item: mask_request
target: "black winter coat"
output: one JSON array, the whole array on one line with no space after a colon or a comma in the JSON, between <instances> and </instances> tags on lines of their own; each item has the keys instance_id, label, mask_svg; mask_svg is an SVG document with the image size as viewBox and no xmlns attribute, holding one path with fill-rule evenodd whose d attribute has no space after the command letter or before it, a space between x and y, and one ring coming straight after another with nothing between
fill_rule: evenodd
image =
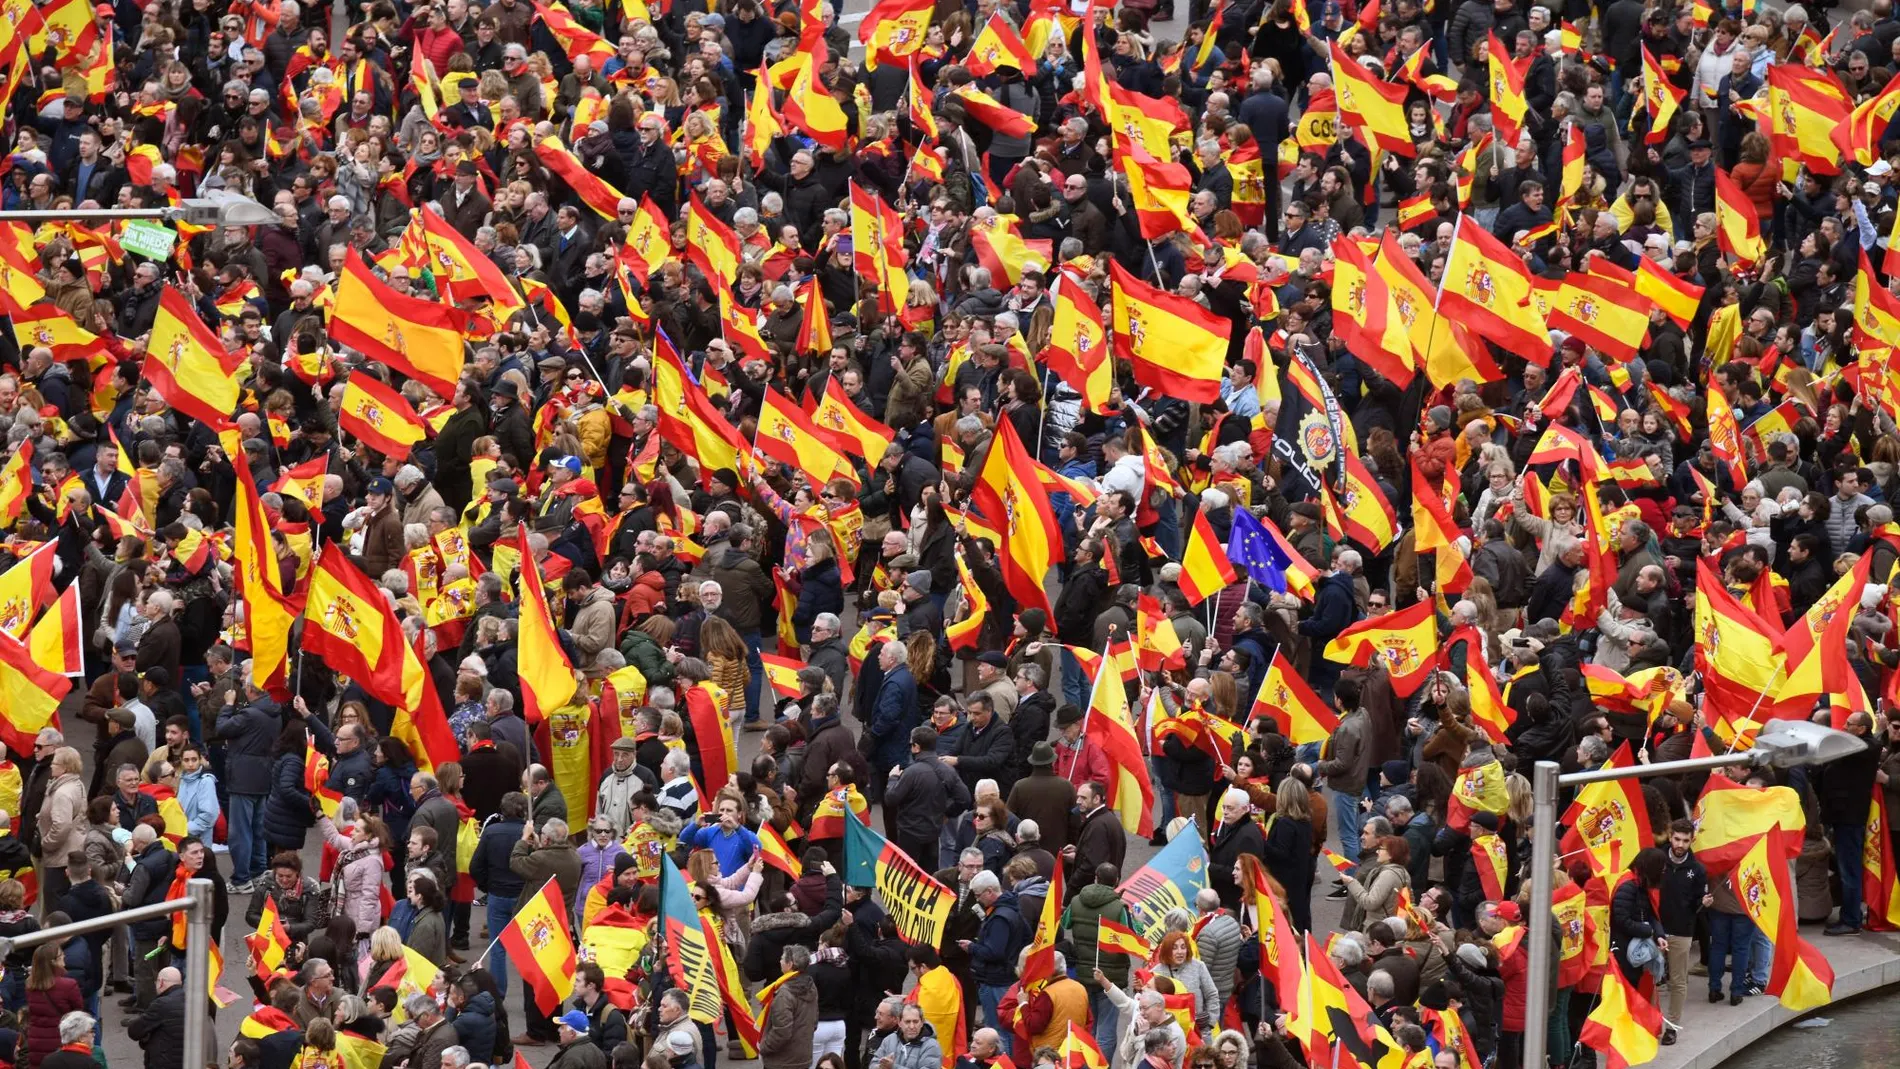
<instances>
[{"instance_id":1,"label":"black winter coat","mask_svg":"<svg viewBox=\"0 0 1900 1069\"><path fill-rule=\"evenodd\" d=\"M1814 777L1821 818L1827 824L1865 825L1868 805L1881 756L1877 745L1868 745L1863 750L1820 767Z\"/></svg>"},{"instance_id":2,"label":"black winter coat","mask_svg":"<svg viewBox=\"0 0 1900 1069\"><path fill-rule=\"evenodd\" d=\"M971 795L962 778L931 753L913 760L886 788L884 806L891 833L902 841L934 840L948 813L970 806Z\"/></svg>"},{"instance_id":3,"label":"black winter coat","mask_svg":"<svg viewBox=\"0 0 1900 1069\"><path fill-rule=\"evenodd\" d=\"M820 613L841 614L844 610L844 597L839 566L835 559L827 558L805 567L800 574L801 585L793 615L793 623L800 643L809 643L812 623Z\"/></svg>"},{"instance_id":4,"label":"black winter coat","mask_svg":"<svg viewBox=\"0 0 1900 1069\"><path fill-rule=\"evenodd\" d=\"M185 988L179 984L156 997L139 1015L127 1023L127 1034L141 1045L145 1052L144 1069L183 1069L184 1053Z\"/></svg>"},{"instance_id":5,"label":"black winter coat","mask_svg":"<svg viewBox=\"0 0 1900 1069\"><path fill-rule=\"evenodd\" d=\"M469 1051L471 1059L479 1059L485 1064L492 1059L497 1031L494 997L485 991L477 991L451 1019L458 1043Z\"/></svg>"},{"instance_id":6,"label":"black winter coat","mask_svg":"<svg viewBox=\"0 0 1900 1069\"><path fill-rule=\"evenodd\" d=\"M1487 965L1483 970L1473 970L1453 954L1446 956L1448 973L1465 988L1465 1022L1470 1030L1474 1047L1481 1061L1488 1060L1496 1047L1504 997L1504 982L1494 967Z\"/></svg>"},{"instance_id":7,"label":"black winter coat","mask_svg":"<svg viewBox=\"0 0 1900 1069\"><path fill-rule=\"evenodd\" d=\"M1211 793L1216 773L1215 762L1205 751L1182 744L1178 737L1171 736L1164 741L1161 756L1155 759L1155 766L1163 785L1174 793L1192 796L1205 796Z\"/></svg>"},{"instance_id":8,"label":"black winter coat","mask_svg":"<svg viewBox=\"0 0 1900 1069\"><path fill-rule=\"evenodd\" d=\"M1210 838L1209 857L1209 870L1210 884L1220 895L1223 908L1237 911L1241 900L1237 868L1240 856L1260 857L1264 849L1264 836L1259 824L1249 816L1234 824L1221 823L1214 828Z\"/></svg>"},{"instance_id":9,"label":"black winter coat","mask_svg":"<svg viewBox=\"0 0 1900 1069\"><path fill-rule=\"evenodd\" d=\"M523 879L511 869L509 861L514 844L521 841L523 822L497 819L484 828L470 862L470 873L478 888L492 895L504 898L519 898L523 887Z\"/></svg>"},{"instance_id":10,"label":"black winter coat","mask_svg":"<svg viewBox=\"0 0 1900 1069\"><path fill-rule=\"evenodd\" d=\"M966 724L958 747L954 754L957 759L955 770L972 792L980 779L991 778L1000 779L1014 756L1015 738L1009 725L999 716L992 714L991 723L979 733L972 724Z\"/></svg>"},{"instance_id":11,"label":"black winter coat","mask_svg":"<svg viewBox=\"0 0 1900 1069\"><path fill-rule=\"evenodd\" d=\"M225 741L227 757L225 785L232 794L264 796L272 792L270 754L282 726L280 710L276 702L267 697L260 697L234 710L226 708L217 719L215 737Z\"/></svg>"},{"instance_id":12,"label":"black winter coat","mask_svg":"<svg viewBox=\"0 0 1900 1069\"><path fill-rule=\"evenodd\" d=\"M287 752L274 758L270 765L271 790L263 809L263 826L266 840L275 847L300 848L308 830L314 822L311 811L311 797L304 785L304 759L301 753Z\"/></svg>"}]
</instances>

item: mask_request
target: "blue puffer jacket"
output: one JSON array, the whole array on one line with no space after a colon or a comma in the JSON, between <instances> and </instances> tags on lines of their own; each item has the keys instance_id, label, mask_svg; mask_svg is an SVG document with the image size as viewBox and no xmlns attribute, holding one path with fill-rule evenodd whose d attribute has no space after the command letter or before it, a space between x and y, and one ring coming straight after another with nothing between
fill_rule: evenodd
<instances>
[{"instance_id":1,"label":"blue puffer jacket","mask_svg":"<svg viewBox=\"0 0 1900 1069\"><path fill-rule=\"evenodd\" d=\"M800 574L801 584L793 616L793 621L800 643L809 642L811 626L817 615L824 613L843 613L844 601L840 569L835 559L828 558L805 567Z\"/></svg>"},{"instance_id":2,"label":"blue puffer jacket","mask_svg":"<svg viewBox=\"0 0 1900 1069\"><path fill-rule=\"evenodd\" d=\"M271 793L265 800L262 823L267 842L274 848L301 848L312 824L311 797L304 785L304 761L302 753L289 752L279 755L272 761L270 779Z\"/></svg>"},{"instance_id":3,"label":"blue puffer jacket","mask_svg":"<svg viewBox=\"0 0 1900 1069\"><path fill-rule=\"evenodd\" d=\"M467 1001L451 1020L459 1044L467 1049L471 1059L480 1058L485 1065L492 1059L496 1037L495 1000L487 991L479 991Z\"/></svg>"},{"instance_id":4,"label":"blue puffer jacket","mask_svg":"<svg viewBox=\"0 0 1900 1069\"><path fill-rule=\"evenodd\" d=\"M871 718L866 730L872 741L874 749L869 759L873 768L886 769L905 762L909 752L909 732L922 721L917 708L917 684L907 664L900 662L883 680L878 691Z\"/></svg>"},{"instance_id":5,"label":"blue puffer jacket","mask_svg":"<svg viewBox=\"0 0 1900 1069\"><path fill-rule=\"evenodd\" d=\"M972 975L979 985L1006 987L1017 980L1015 969L1018 954L1028 941L1015 892L1006 890L1000 895L989 914L982 922L976 939L972 941L969 949Z\"/></svg>"}]
</instances>

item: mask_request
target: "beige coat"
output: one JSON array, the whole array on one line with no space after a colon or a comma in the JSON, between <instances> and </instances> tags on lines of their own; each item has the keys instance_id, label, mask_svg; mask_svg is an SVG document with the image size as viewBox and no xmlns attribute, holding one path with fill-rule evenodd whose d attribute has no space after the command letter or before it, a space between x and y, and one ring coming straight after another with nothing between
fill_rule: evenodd
<instances>
[{"instance_id":1,"label":"beige coat","mask_svg":"<svg viewBox=\"0 0 1900 1069\"><path fill-rule=\"evenodd\" d=\"M49 783L45 800L37 816L42 858L61 859L84 849L86 832L89 826L86 816L87 801L84 784L79 776L70 773L59 776Z\"/></svg>"}]
</instances>

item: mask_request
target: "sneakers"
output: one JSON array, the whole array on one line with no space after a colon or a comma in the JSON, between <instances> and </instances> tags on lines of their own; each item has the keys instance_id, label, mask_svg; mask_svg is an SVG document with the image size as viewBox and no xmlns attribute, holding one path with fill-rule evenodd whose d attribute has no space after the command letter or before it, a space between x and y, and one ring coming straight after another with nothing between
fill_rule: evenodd
<instances>
[{"instance_id":1,"label":"sneakers","mask_svg":"<svg viewBox=\"0 0 1900 1069\"><path fill-rule=\"evenodd\" d=\"M1333 901L1345 900L1348 896L1348 891L1343 885L1326 894L1326 900Z\"/></svg>"},{"instance_id":2,"label":"sneakers","mask_svg":"<svg viewBox=\"0 0 1900 1069\"><path fill-rule=\"evenodd\" d=\"M241 881L234 878L227 882L227 892L231 894L248 894L253 892L255 887L255 881Z\"/></svg>"},{"instance_id":3,"label":"sneakers","mask_svg":"<svg viewBox=\"0 0 1900 1069\"><path fill-rule=\"evenodd\" d=\"M1745 986L1744 993L1748 996L1757 996L1764 993L1764 985L1751 981Z\"/></svg>"}]
</instances>

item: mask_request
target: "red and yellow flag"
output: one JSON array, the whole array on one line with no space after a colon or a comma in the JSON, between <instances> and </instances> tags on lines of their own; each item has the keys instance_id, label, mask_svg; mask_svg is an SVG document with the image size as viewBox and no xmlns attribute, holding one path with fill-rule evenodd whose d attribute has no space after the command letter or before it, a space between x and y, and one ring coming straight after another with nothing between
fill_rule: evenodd
<instances>
[{"instance_id":1,"label":"red and yellow flag","mask_svg":"<svg viewBox=\"0 0 1900 1069\"><path fill-rule=\"evenodd\" d=\"M1835 139L1836 132L1850 124L1854 103L1837 77L1828 71L1791 64L1770 64L1766 77L1767 105L1762 109L1767 116L1769 137L1774 153L1790 166L1798 164L1820 175L1839 174L1842 151Z\"/></svg>"},{"instance_id":2,"label":"red and yellow flag","mask_svg":"<svg viewBox=\"0 0 1900 1069\"><path fill-rule=\"evenodd\" d=\"M1637 853L1655 842L1646 806L1637 780L1626 779L1592 783L1582 787L1561 821L1568 829L1560 849L1566 856L1582 850L1587 857L1593 873L1607 880L1626 869ZM1619 747L1605 764L1605 769L1630 767L1635 763L1631 748L1627 745Z\"/></svg>"},{"instance_id":3,"label":"red and yellow flag","mask_svg":"<svg viewBox=\"0 0 1900 1069\"><path fill-rule=\"evenodd\" d=\"M1012 67L1021 72L1035 72L1036 64L1028 48L1014 26L998 10L976 35L964 63L972 75L981 78L993 73L1001 67Z\"/></svg>"},{"instance_id":4,"label":"red and yellow flag","mask_svg":"<svg viewBox=\"0 0 1900 1069\"><path fill-rule=\"evenodd\" d=\"M1231 323L1187 298L1172 294L1140 281L1118 263L1111 261L1112 321L1116 354L1132 361L1136 381L1163 394L1192 402L1211 403L1219 398Z\"/></svg>"},{"instance_id":5,"label":"red and yellow flag","mask_svg":"<svg viewBox=\"0 0 1900 1069\"><path fill-rule=\"evenodd\" d=\"M1516 146L1522 133L1529 108L1525 92L1525 79L1533 56L1528 56L1521 62L1515 60L1493 30L1488 34L1487 59L1489 86L1488 96L1498 135L1506 145Z\"/></svg>"},{"instance_id":6,"label":"red and yellow flag","mask_svg":"<svg viewBox=\"0 0 1900 1069\"><path fill-rule=\"evenodd\" d=\"M1329 660L1363 666L1378 662L1388 673L1395 691L1402 697L1409 697L1426 679L1437 662L1438 636L1433 602L1421 601L1385 616L1366 619L1347 628L1328 643L1322 655Z\"/></svg>"},{"instance_id":7,"label":"red and yellow flag","mask_svg":"<svg viewBox=\"0 0 1900 1069\"><path fill-rule=\"evenodd\" d=\"M1783 1006L1797 1014L1829 1003L1834 975L1831 966L1815 947L1800 937L1785 843L1776 841L1789 833L1773 829L1759 836L1730 874L1730 881L1739 903L1759 930L1768 935L1776 947L1766 993L1777 996ZM1842 849L1851 849L1854 844L1842 844Z\"/></svg>"},{"instance_id":8,"label":"red and yellow flag","mask_svg":"<svg viewBox=\"0 0 1900 1069\"><path fill-rule=\"evenodd\" d=\"M337 425L376 451L400 459L408 456L413 446L428 437L428 428L405 398L394 389L365 372L359 371L348 378L339 408Z\"/></svg>"},{"instance_id":9,"label":"red and yellow flag","mask_svg":"<svg viewBox=\"0 0 1900 1069\"><path fill-rule=\"evenodd\" d=\"M1661 1032L1664 1024L1661 1012L1627 983L1618 967L1605 970L1597 1005L1585 1021L1580 1034L1581 1043L1604 1053L1608 1069L1627 1069L1653 1061L1659 1052Z\"/></svg>"},{"instance_id":10,"label":"red and yellow flag","mask_svg":"<svg viewBox=\"0 0 1900 1069\"><path fill-rule=\"evenodd\" d=\"M513 918L498 936L511 964L534 990L536 1005L542 1014L553 1014L572 992L576 965L576 953L569 926L567 909L557 882L551 877L537 892L521 901Z\"/></svg>"},{"instance_id":11,"label":"red and yellow flag","mask_svg":"<svg viewBox=\"0 0 1900 1069\"><path fill-rule=\"evenodd\" d=\"M1391 288L1376 270L1371 258L1358 243L1342 236L1333 239L1334 277L1331 298L1334 330L1352 353L1401 389L1409 385L1416 372L1413 344L1408 338L1405 323L1393 301Z\"/></svg>"},{"instance_id":12,"label":"red and yellow flag","mask_svg":"<svg viewBox=\"0 0 1900 1069\"><path fill-rule=\"evenodd\" d=\"M172 408L189 417L217 428L227 423L239 401L240 389L236 375L244 360L240 354L227 352L220 338L205 325L183 292L172 286L165 286L147 345L147 357L143 366L145 377Z\"/></svg>"},{"instance_id":13,"label":"red and yellow flag","mask_svg":"<svg viewBox=\"0 0 1900 1069\"><path fill-rule=\"evenodd\" d=\"M1274 720L1279 732L1295 745L1324 742L1338 726L1338 716L1331 706L1319 697L1296 671L1283 650L1276 647L1248 715L1249 723L1264 717Z\"/></svg>"},{"instance_id":14,"label":"red and yellow flag","mask_svg":"<svg viewBox=\"0 0 1900 1069\"><path fill-rule=\"evenodd\" d=\"M1037 463L1008 421L1000 423L972 492L972 502L985 518L1002 528L1005 537L998 546L998 556L1006 586L1021 607L1040 607L1050 612L1044 584L1049 568L1063 556L1063 540L1046 492L1036 472Z\"/></svg>"},{"instance_id":15,"label":"red and yellow flag","mask_svg":"<svg viewBox=\"0 0 1900 1069\"><path fill-rule=\"evenodd\" d=\"M1714 172L1718 243L1724 253L1735 257L1743 267L1758 263L1765 254L1765 244L1761 233L1759 217L1751 201L1725 170L1717 167Z\"/></svg>"},{"instance_id":16,"label":"red and yellow flag","mask_svg":"<svg viewBox=\"0 0 1900 1069\"><path fill-rule=\"evenodd\" d=\"M518 603L520 656L519 669L525 720L535 725L572 701L576 690L574 670L559 642L544 587L540 565L527 550L529 534L523 523L518 530L518 543L523 549L519 570L520 588Z\"/></svg>"},{"instance_id":17,"label":"red and yellow flag","mask_svg":"<svg viewBox=\"0 0 1900 1069\"><path fill-rule=\"evenodd\" d=\"M1346 53L1335 43L1329 41L1339 120L1359 133L1371 148L1413 158L1416 152L1404 110L1408 88L1373 77L1356 59ZM1304 4L1294 4L1295 10L1303 10Z\"/></svg>"},{"instance_id":18,"label":"red and yellow flag","mask_svg":"<svg viewBox=\"0 0 1900 1069\"><path fill-rule=\"evenodd\" d=\"M47 303L32 306L11 317L17 343L24 352L36 347L45 347L52 351L57 362L67 362L88 359L101 350L98 336L87 330L56 304Z\"/></svg>"},{"instance_id":19,"label":"red and yellow flag","mask_svg":"<svg viewBox=\"0 0 1900 1069\"><path fill-rule=\"evenodd\" d=\"M28 648L10 635L0 633L0 740L13 752L30 753L39 730L49 726L58 727L58 706L72 687L72 679L53 672L37 663Z\"/></svg>"},{"instance_id":20,"label":"red and yellow flag","mask_svg":"<svg viewBox=\"0 0 1900 1069\"><path fill-rule=\"evenodd\" d=\"M1651 144L1659 144L1669 136L1673 119L1684 92L1670 82L1662 65L1646 45L1641 45L1642 79L1641 102L1649 117L1649 127L1645 140Z\"/></svg>"},{"instance_id":21,"label":"red and yellow flag","mask_svg":"<svg viewBox=\"0 0 1900 1069\"><path fill-rule=\"evenodd\" d=\"M1154 792L1127 703L1125 689L1110 658L1103 658L1096 673L1089 709L1085 718L1085 735L1108 756L1112 771L1105 805L1118 816L1125 832L1146 836L1154 834L1153 812Z\"/></svg>"},{"instance_id":22,"label":"red and yellow flag","mask_svg":"<svg viewBox=\"0 0 1900 1069\"><path fill-rule=\"evenodd\" d=\"M405 647L404 635L382 591L349 560L339 543L325 544L310 575L303 648L323 658L326 665L362 685L377 700L395 706L402 698L402 651Z\"/></svg>"},{"instance_id":23,"label":"red and yellow flag","mask_svg":"<svg viewBox=\"0 0 1900 1069\"><path fill-rule=\"evenodd\" d=\"M359 255L346 256L328 323L332 338L421 382L440 397L451 400L464 365L464 336L473 323L470 316L450 306L402 294L377 279Z\"/></svg>"},{"instance_id":24,"label":"red and yellow flag","mask_svg":"<svg viewBox=\"0 0 1900 1069\"><path fill-rule=\"evenodd\" d=\"M1533 284L1525 262L1468 216L1460 216L1444 275L1443 290L1437 307L1441 314L1456 315L1462 312L1466 325L1512 352L1535 353L1549 350L1548 330L1531 299Z\"/></svg>"},{"instance_id":25,"label":"red and yellow flag","mask_svg":"<svg viewBox=\"0 0 1900 1069\"><path fill-rule=\"evenodd\" d=\"M818 431L804 411L775 388L767 386L759 412L755 442L758 449L767 456L801 472L813 487L821 487L835 477L841 476L856 481L854 469L828 442Z\"/></svg>"},{"instance_id":26,"label":"red and yellow flag","mask_svg":"<svg viewBox=\"0 0 1900 1069\"><path fill-rule=\"evenodd\" d=\"M1877 784L1873 788L1864 842L1862 890L1866 907L1864 923L1869 930L1882 931L1900 930L1900 882L1890 834L1890 816L1882 786Z\"/></svg>"},{"instance_id":27,"label":"red and yellow flag","mask_svg":"<svg viewBox=\"0 0 1900 1069\"><path fill-rule=\"evenodd\" d=\"M1238 574L1214 532L1205 511L1197 511L1182 554L1179 584L1191 605L1197 605L1238 580Z\"/></svg>"}]
</instances>

